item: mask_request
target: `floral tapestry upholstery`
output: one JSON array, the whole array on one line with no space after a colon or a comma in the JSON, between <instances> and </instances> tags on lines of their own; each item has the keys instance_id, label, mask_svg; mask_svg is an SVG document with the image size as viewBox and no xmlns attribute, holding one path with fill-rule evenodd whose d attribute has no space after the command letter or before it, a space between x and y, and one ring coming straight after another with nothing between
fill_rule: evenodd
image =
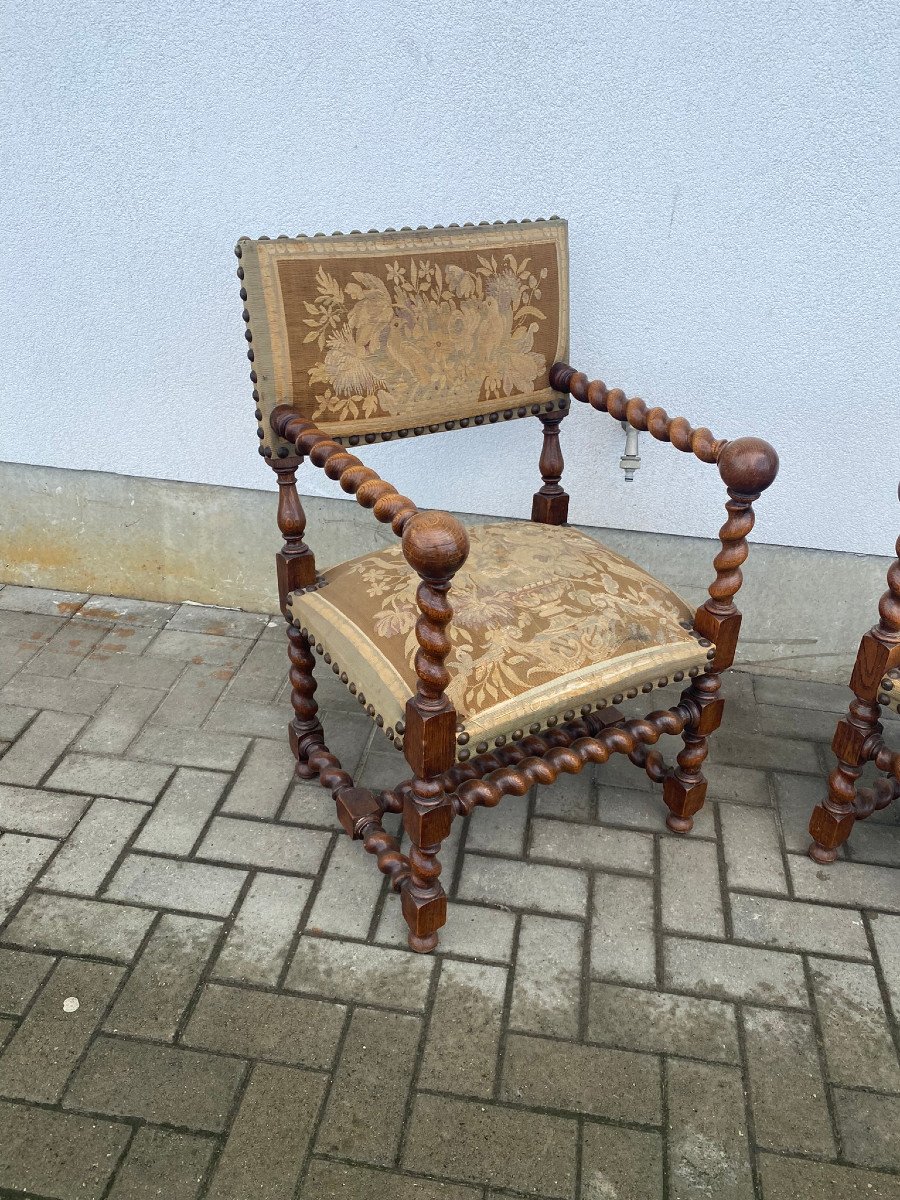
<instances>
[{"instance_id":1,"label":"floral tapestry upholstery","mask_svg":"<svg viewBox=\"0 0 900 1200\"><path fill-rule=\"evenodd\" d=\"M878 703L900 714L900 669L894 669L888 673L882 681L878 699Z\"/></svg>"},{"instance_id":2,"label":"floral tapestry upholstery","mask_svg":"<svg viewBox=\"0 0 900 1200\"><path fill-rule=\"evenodd\" d=\"M465 744L471 749L540 724L569 718L586 704L618 703L630 691L653 688L705 669L711 646L692 632L693 610L680 598L633 563L575 529L524 522L471 526L469 559L453 580L449 596L454 615L448 629L452 647L447 663L452 678L447 692L456 707ZM291 617L328 655L334 669L363 696L387 729L395 729L417 684L414 669L417 578L397 546L346 562L323 573L324 587L292 594Z\"/></svg>"},{"instance_id":3,"label":"floral tapestry upholstery","mask_svg":"<svg viewBox=\"0 0 900 1200\"><path fill-rule=\"evenodd\" d=\"M253 381L263 452L286 448L269 430L268 417L275 404L289 404L341 442L379 439L524 416L569 403L549 385L549 368L567 355L568 315L566 222L554 220L306 238L242 239L237 247L253 362Z\"/></svg>"}]
</instances>

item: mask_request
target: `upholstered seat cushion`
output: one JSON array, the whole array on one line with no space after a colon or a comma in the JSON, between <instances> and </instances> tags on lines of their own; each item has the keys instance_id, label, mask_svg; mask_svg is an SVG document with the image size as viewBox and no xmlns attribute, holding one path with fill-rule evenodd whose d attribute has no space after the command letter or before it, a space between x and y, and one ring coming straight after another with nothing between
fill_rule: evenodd
<instances>
[{"instance_id":1,"label":"upholstered seat cushion","mask_svg":"<svg viewBox=\"0 0 900 1200\"><path fill-rule=\"evenodd\" d=\"M692 629L693 610L673 592L630 561L577 530L523 521L469 527L470 554L449 590L454 616L448 628L452 647L447 663L452 679L447 691L459 714L460 758L510 735L572 717L586 705L599 706L702 672L713 650ZM326 571L318 588L292 594L291 615L386 732L402 728L406 702L417 686L414 668L417 576L406 563L399 545L352 560Z\"/></svg>"},{"instance_id":2,"label":"upholstered seat cushion","mask_svg":"<svg viewBox=\"0 0 900 1200\"><path fill-rule=\"evenodd\" d=\"M879 703L900 714L900 669L895 668L886 675L880 686Z\"/></svg>"}]
</instances>

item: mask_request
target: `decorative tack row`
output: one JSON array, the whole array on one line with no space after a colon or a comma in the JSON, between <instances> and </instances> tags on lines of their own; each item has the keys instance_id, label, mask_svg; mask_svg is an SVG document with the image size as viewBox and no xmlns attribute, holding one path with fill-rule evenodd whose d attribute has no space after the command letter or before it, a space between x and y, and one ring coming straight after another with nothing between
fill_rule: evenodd
<instances>
[{"instance_id":1,"label":"decorative tack row","mask_svg":"<svg viewBox=\"0 0 900 1200\"><path fill-rule=\"evenodd\" d=\"M649 694L655 689L683 682L686 677L693 679L711 669L711 663L715 656L715 648L709 640L699 635L688 622L681 621L680 625L691 633L701 647L707 648L707 659L710 664L706 669L696 666L660 677L581 705L578 710L583 719L593 712L616 706L641 694ZM405 725L401 720L391 726L367 699L365 695L320 642L313 642L311 632L295 618L293 623L308 641L311 649L328 665L357 701L398 750L402 751ZM527 734L536 735L575 719L575 707L547 717L543 722L534 722L527 727ZM480 740L474 747L475 754L484 754L493 746L500 749L509 742L518 742L526 735L524 726L508 734L500 734L491 740ZM461 747L457 755L458 761L465 762L471 757L471 735L465 728L464 721L456 725L456 744ZM327 580L319 579L313 584L289 594L289 606L293 596L301 595L327 587Z\"/></svg>"}]
</instances>

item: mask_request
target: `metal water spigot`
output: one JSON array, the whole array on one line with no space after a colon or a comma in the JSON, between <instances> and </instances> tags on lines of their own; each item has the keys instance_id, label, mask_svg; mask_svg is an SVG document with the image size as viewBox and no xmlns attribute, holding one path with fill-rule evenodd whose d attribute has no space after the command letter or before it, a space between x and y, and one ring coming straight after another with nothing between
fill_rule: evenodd
<instances>
[{"instance_id":1,"label":"metal water spigot","mask_svg":"<svg viewBox=\"0 0 900 1200\"><path fill-rule=\"evenodd\" d=\"M626 441L624 453L620 460L620 466L625 472L625 482L632 482L636 470L641 466L641 459L639 453L639 432L626 421L622 421L621 425L626 434Z\"/></svg>"}]
</instances>

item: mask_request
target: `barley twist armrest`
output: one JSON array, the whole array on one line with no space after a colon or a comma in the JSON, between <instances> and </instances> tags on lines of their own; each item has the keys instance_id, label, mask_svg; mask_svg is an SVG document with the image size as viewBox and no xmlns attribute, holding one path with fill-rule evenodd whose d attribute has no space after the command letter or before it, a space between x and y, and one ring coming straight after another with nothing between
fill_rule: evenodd
<instances>
[{"instance_id":1,"label":"barley twist armrest","mask_svg":"<svg viewBox=\"0 0 900 1200\"><path fill-rule=\"evenodd\" d=\"M696 613L695 628L716 643L715 670L732 665L741 615L733 599L743 583L741 568L749 553L746 539L754 524L753 502L772 484L778 472L779 460L773 447L761 439L749 437L729 441L716 439L708 428L693 429L685 417L671 417L660 407L649 408L641 398L627 399L620 389L609 390L601 380L589 381L588 376L563 363L555 363L550 372L550 384L559 391L568 392L576 399L662 441L667 441L683 452L692 453L703 462L716 464L728 491L727 518L719 533L721 549L714 559L716 577L708 589L710 597Z\"/></svg>"}]
</instances>

